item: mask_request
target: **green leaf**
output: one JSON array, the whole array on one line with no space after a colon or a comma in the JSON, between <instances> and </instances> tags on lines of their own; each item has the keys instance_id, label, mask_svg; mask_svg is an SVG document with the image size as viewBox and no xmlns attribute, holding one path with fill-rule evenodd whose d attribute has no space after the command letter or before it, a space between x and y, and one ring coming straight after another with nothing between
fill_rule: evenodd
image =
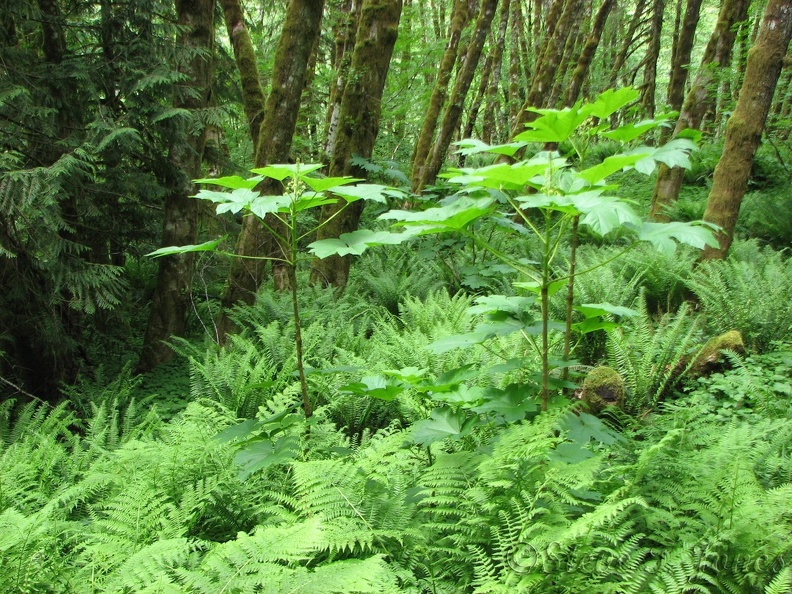
<instances>
[{"instance_id":1,"label":"green leaf","mask_svg":"<svg viewBox=\"0 0 792 594\"><path fill-rule=\"evenodd\" d=\"M424 383L419 386L419 390L423 392L431 391L432 392L447 392L455 389L463 382L476 378L480 373L475 369L473 364L467 364L462 366L448 371L440 375L433 381Z\"/></svg>"},{"instance_id":2,"label":"green leaf","mask_svg":"<svg viewBox=\"0 0 792 594\"><path fill-rule=\"evenodd\" d=\"M615 443L624 438L622 438L596 417L587 413L577 413L570 412L564 417L562 427L568 431L568 438L572 441L582 445L589 443L591 439L607 445Z\"/></svg>"},{"instance_id":3,"label":"green leaf","mask_svg":"<svg viewBox=\"0 0 792 594\"><path fill-rule=\"evenodd\" d=\"M399 210L390 211L380 215L379 219L399 221L402 225L412 225L421 226L421 233L460 230L473 221L493 211L495 199L493 197L475 198L465 196L461 197L446 205L416 212Z\"/></svg>"},{"instance_id":4,"label":"green leaf","mask_svg":"<svg viewBox=\"0 0 792 594\"><path fill-rule=\"evenodd\" d=\"M511 284L516 288L527 290L537 295L541 295L541 287L540 283L532 281L518 281ZM568 279L560 279L562 280L551 281L548 286L548 296L552 297L556 292L564 287L568 284Z\"/></svg>"},{"instance_id":5,"label":"green leaf","mask_svg":"<svg viewBox=\"0 0 792 594\"><path fill-rule=\"evenodd\" d=\"M390 189L385 186L378 184L359 184L355 186L345 187L341 189L335 188L329 190L334 194L338 195L348 202L353 202L362 199L381 203L385 203L387 194Z\"/></svg>"},{"instance_id":6,"label":"green leaf","mask_svg":"<svg viewBox=\"0 0 792 594\"><path fill-rule=\"evenodd\" d=\"M637 316L639 312L635 310L622 306L618 306L607 303L597 303L595 304L584 304L574 307L574 309L582 313L587 318L589 318L611 314L619 316L626 316L628 317Z\"/></svg>"},{"instance_id":7,"label":"green leaf","mask_svg":"<svg viewBox=\"0 0 792 594\"><path fill-rule=\"evenodd\" d=\"M214 178L205 178L193 180L193 183L200 184L206 184L215 185L232 189L246 188L251 190L257 186L262 181L263 177L259 176L246 179L239 176L224 176L226 177Z\"/></svg>"},{"instance_id":8,"label":"green leaf","mask_svg":"<svg viewBox=\"0 0 792 594\"><path fill-rule=\"evenodd\" d=\"M469 416L465 411L460 410L456 411L448 407L442 407L433 410L430 414L430 418L413 424L413 442L427 447L433 443L448 438L459 439L471 433L473 429L479 422L478 418Z\"/></svg>"},{"instance_id":9,"label":"green leaf","mask_svg":"<svg viewBox=\"0 0 792 594\"><path fill-rule=\"evenodd\" d=\"M585 200L576 201L574 196L570 198L583 215L579 224L587 226L600 236L605 236L617 229L629 224L636 225L640 224L641 219L628 204L614 197L599 197L594 200Z\"/></svg>"},{"instance_id":10,"label":"green leaf","mask_svg":"<svg viewBox=\"0 0 792 594\"><path fill-rule=\"evenodd\" d=\"M201 244L178 246L174 246L164 247L147 254L148 257L160 257L170 255L180 254L192 252L215 251L217 246L225 240L227 236L220 237L221 238L205 242Z\"/></svg>"},{"instance_id":11,"label":"green leaf","mask_svg":"<svg viewBox=\"0 0 792 594\"><path fill-rule=\"evenodd\" d=\"M233 459L240 467L238 475L239 480L244 481L252 474L274 465L290 462L298 457L300 453L300 445L297 436L282 436L277 441L269 440L253 441L240 448Z\"/></svg>"},{"instance_id":12,"label":"green leaf","mask_svg":"<svg viewBox=\"0 0 792 594\"><path fill-rule=\"evenodd\" d=\"M566 159L549 160L545 159L533 159L529 161L523 161L515 164L501 163L468 171L464 176L451 177L448 182L499 189L523 190L528 183L539 175L545 173L549 167L560 167L566 164Z\"/></svg>"},{"instance_id":13,"label":"green leaf","mask_svg":"<svg viewBox=\"0 0 792 594\"><path fill-rule=\"evenodd\" d=\"M258 217L263 218L268 214L276 212L288 212L290 208L292 199L287 195L279 195L257 196L245 207L252 213ZM223 205L219 205L217 210L219 214Z\"/></svg>"},{"instance_id":14,"label":"green leaf","mask_svg":"<svg viewBox=\"0 0 792 594\"><path fill-rule=\"evenodd\" d=\"M702 250L705 246L718 247L718 242L710 226L704 223L700 224L680 222L661 223L643 222L639 227L635 227L637 240L650 242L659 252L668 255L673 254L676 248L676 242L689 245Z\"/></svg>"},{"instance_id":15,"label":"green leaf","mask_svg":"<svg viewBox=\"0 0 792 594\"><path fill-rule=\"evenodd\" d=\"M609 89L600 94L594 102L589 107L589 111L592 116L604 120L620 109L636 101L640 96L640 92L633 88L629 87L625 87L617 90Z\"/></svg>"},{"instance_id":16,"label":"green leaf","mask_svg":"<svg viewBox=\"0 0 792 594\"><path fill-rule=\"evenodd\" d=\"M390 379L380 375L363 377L360 382L351 383L341 387L339 390L342 393L364 395L386 401L392 401L405 390L404 386Z\"/></svg>"},{"instance_id":17,"label":"green leaf","mask_svg":"<svg viewBox=\"0 0 792 594\"><path fill-rule=\"evenodd\" d=\"M328 204L333 204L337 202L337 199L328 197L322 194L303 193L296 202L291 205L295 212L299 212Z\"/></svg>"},{"instance_id":18,"label":"green leaf","mask_svg":"<svg viewBox=\"0 0 792 594\"><path fill-rule=\"evenodd\" d=\"M321 192L352 183L363 181L362 179L350 177L351 176L337 177L327 177L319 178L306 176L302 176L301 179L306 185L316 192Z\"/></svg>"},{"instance_id":19,"label":"green leaf","mask_svg":"<svg viewBox=\"0 0 792 594\"><path fill-rule=\"evenodd\" d=\"M344 233L338 238L332 238L313 242L307 246L310 252L321 259L334 255L360 255L370 247L381 245L393 245L400 244L414 236L408 231L400 233L395 233L387 231L373 231L366 229L360 229L350 233Z\"/></svg>"},{"instance_id":20,"label":"green leaf","mask_svg":"<svg viewBox=\"0 0 792 594\"><path fill-rule=\"evenodd\" d=\"M227 428L215 436L214 439L220 443L227 443L243 439L246 439L260 427L260 420L253 418Z\"/></svg>"},{"instance_id":21,"label":"green leaf","mask_svg":"<svg viewBox=\"0 0 792 594\"><path fill-rule=\"evenodd\" d=\"M620 154L609 156L601 163L595 166L580 171L578 175L591 184L595 184L601 182L614 173L633 166L642 159L651 155L651 149L643 148L641 152L634 152L627 154Z\"/></svg>"},{"instance_id":22,"label":"green leaf","mask_svg":"<svg viewBox=\"0 0 792 594\"><path fill-rule=\"evenodd\" d=\"M296 164L275 164L267 166L263 168L253 169L251 171L259 175L280 181L290 178L294 178L298 176L305 176L324 167L324 164L310 164L298 163Z\"/></svg>"},{"instance_id":23,"label":"green leaf","mask_svg":"<svg viewBox=\"0 0 792 594\"><path fill-rule=\"evenodd\" d=\"M527 124L527 130L516 135L513 140L520 142L560 143L565 141L574 134L579 125L585 121L590 115L589 107L579 105L561 110L549 109L539 109L529 108L529 111L541 114L539 118Z\"/></svg>"},{"instance_id":24,"label":"green leaf","mask_svg":"<svg viewBox=\"0 0 792 594\"><path fill-rule=\"evenodd\" d=\"M571 325L572 330L581 334L587 334L595 331L602 330L608 331L616 329L621 325L618 323L597 318L591 318L580 322L575 323Z\"/></svg>"},{"instance_id":25,"label":"green leaf","mask_svg":"<svg viewBox=\"0 0 792 594\"><path fill-rule=\"evenodd\" d=\"M570 464L574 464L582 462L594 456L592 452L584 448L578 443L571 443L565 442L559 444L555 449L549 452L548 458L553 463Z\"/></svg>"},{"instance_id":26,"label":"green leaf","mask_svg":"<svg viewBox=\"0 0 792 594\"><path fill-rule=\"evenodd\" d=\"M509 384L505 389L489 388L484 391L486 402L471 409L475 412L482 414L492 413L501 418L508 423L516 422L525 418L526 414L539 411L539 403L535 400L536 388L523 384Z\"/></svg>"},{"instance_id":27,"label":"green leaf","mask_svg":"<svg viewBox=\"0 0 792 594\"><path fill-rule=\"evenodd\" d=\"M615 129L600 133L600 136L613 140L624 142L630 142L649 131L659 126L664 122L663 120L651 119L625 125Z\"/></svg>"},{"instance_id":28,"label":"green leaf","mask_svg":"<svg viewBox=\"0 0 792 594\"><path fill-rule=\"evenodd\" d=\"M477 139L466 139L453 143L461 147L456 153L468 156L484 152L503 155L512 156L527 144L526 143L516 142L506 144L494 145L489 145Z\"/></svg>"}]
</instances>

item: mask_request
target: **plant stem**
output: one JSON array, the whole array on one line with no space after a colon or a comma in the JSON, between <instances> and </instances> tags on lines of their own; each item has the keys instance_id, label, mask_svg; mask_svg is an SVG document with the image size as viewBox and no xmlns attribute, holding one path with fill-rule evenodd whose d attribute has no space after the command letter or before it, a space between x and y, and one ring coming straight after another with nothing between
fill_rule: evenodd
<instances>
[{"instance_id":1,"label":"plant stem","mask_svg":"<svg viewBox=\"0 0 792 594\"><path fill-rule=\"evenodd\" d=\"M579 241L578 230L580 215L576 215L573 219L571 231L572 235L570 253L569 279L567 295L564 346L564 361L568 363L571 350L571 338L572 312L574 296L574 286L576 262L576 253ZM562 372L562 378L565 382L569 377L569 367L565 366Z\"/></svg>"},{"instance_id":2,"label":"plant stem","mask_svg":"<svg viewBox=\"0 0 792 594\"><path fill-rule=\"evenodd\" d=\"M304 414L307 420L312 416L312 409L308 394L308 390L304 367L303 354L303 347L301 331L301 323L298 299L297 274L296 270L298 258L298 242L296 216L297 213L293 211L291 215L290 231L291 229L290 260L287 264L289 275L289 283L291 287L292 300L294 321L295 325L295 341L297 364L302 396Z\"/></svg>"}]
</instances>

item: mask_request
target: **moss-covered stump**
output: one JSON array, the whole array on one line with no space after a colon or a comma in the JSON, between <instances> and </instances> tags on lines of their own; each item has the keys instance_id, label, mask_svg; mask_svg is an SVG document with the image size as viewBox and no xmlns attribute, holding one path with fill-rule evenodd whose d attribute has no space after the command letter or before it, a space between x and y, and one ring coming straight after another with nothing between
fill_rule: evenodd
<instances>
[{"instance_id":1,"label":"moss-covered stump","mask_svg":"<svg viewBox=\"0 0 792 594\"><path fill-rule=\"evenodd\" d=\"M604 366L593 369L586 377L582 386L581 399L591 414L598 415L608 406L616 406L622 409L624 404L625 390L623 379L614 369Z\"/></svg>"},{"instance_id":2,"label":"moss-covered stump","mask_svg":"<svg viewBox=\"0 0 792 594\"><path fill-rule=\"evenodd\" d=\"M724 357L724 352L729 351L741 354L745 353L745 349L742 336L738 330L732 330L710 339L696 358L691 367L690 374L693 377L697 377L710 374L719 371L723 368L725 362Z\"/></svg>"}]
</instances>

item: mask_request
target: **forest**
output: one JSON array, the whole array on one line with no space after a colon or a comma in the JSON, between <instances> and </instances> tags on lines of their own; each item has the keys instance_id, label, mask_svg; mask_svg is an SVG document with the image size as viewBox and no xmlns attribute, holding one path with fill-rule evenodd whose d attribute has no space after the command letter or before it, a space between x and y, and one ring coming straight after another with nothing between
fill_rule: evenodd
<instances>
[{"instance_id":1,"label":"forest","mask_svg":"<svg viewBox=\"0 0 792 594\"><path fill-rule=\"evenodd\" d=\"M585 594L792 593L792 56L792 0L0 0L0 593L241 593Z\"/></svg>"}]
</instances>

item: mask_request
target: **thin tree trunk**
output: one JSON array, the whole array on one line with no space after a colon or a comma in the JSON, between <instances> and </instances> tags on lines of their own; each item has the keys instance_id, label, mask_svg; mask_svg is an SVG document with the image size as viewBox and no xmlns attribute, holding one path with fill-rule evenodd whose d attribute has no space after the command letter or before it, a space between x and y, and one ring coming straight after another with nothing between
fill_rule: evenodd
<instances>
[{"instance_id":1,"label":"thin tree trunk","mask_svg":"<svg viewBox=\"0 0 792 594\"><path fill-rule=\"evenodd\" d=\"M645 11L647 0L637 0L635 10L628 26L627 32L624 36L620 49L612 65L608 81L608 87L613 88L617 86L618 77L621 70L625 64L631 48L636 42L636 35L639 29L640 24Z\"/></svg>"},{"instance_id":2,"label":"thin tree trunk","mask_svg":"<svg viewBox=\"0 0 792 594\"><path fill-rule=\"evenodd\" d=\"M437 80L432 92L427 110L412 158L412 188L414 192L418 192L424 179L428 156L431 149L440 114L445 104L450 82L459 53L458 48L462 32L470 19L468 9L467 0L455 0L452 11L447 44L437 72Z\"/></svg>"},{"instance_id":3,"label":"thin tree trunk","mask_svg":"<svg viewBox=\"0 0 792 594\"><path fill-rule=\"evenodd\" d=\"M721 230L718 234L719 248L705 248L702 259L724 259L732 242L741 203L746 189L754 156L760 140L792 34L792 3L788 0L769 0L756 42L748 54L744 80L736 107L728 122L723 153L714 173L713 186L708 199L704 219L719 226Z\"/></svg>"},{"instance_id":4,"label":"thin tree trunk","mask_svg":"<svg viewBox=\"0 0 792 594\"><path fill-rule=\"evenodd\" d=\"M695 35L700 15L702 0L687 0L685 12L678 35L674 42L674 51L667 94L667 102L672 110L677 111L681 109L684 98L685 85L687 81L690 59L695 39ZM664 144L672 132L667 128L662 128L660 136L660 144Z\"/></svg>"},{"instance_id":5,"label":"thin tree trunk","mask_svg":"<svg viewBox=\"0 0 792 594\"><path fill-rule=\"evenodd\" d=\"M712 86L717 81L718 72L730 67L733 47L736 37L736 24L744 20L746 16L750 0L726 0L721 7L717 23L707 45L694 81L687 95L672 135L674 138L684 129L699 129L705 116L712 108L714 101ZM684 169L677 167L671 168L661 163L654 190L650 215L655 221L668 221L666 213L664 208L678 198L684 176Z\"/></svg>"},{"instance_id":6,"label":"thin tree trunk","mask_svg":"<svg viewBox=\"0 0 792 594\"><path fill-rule=\"evenodd\" d=\"M568 86L564 102L565 106L572 106L578 99L584 80L585 80L598 47L609 15L612 8L616 0L604 0L597 13L590 33L586 41Z\"/></svg>"},{"instance_id":7,"label":"thin tree trunk","mask_svg":"<svg viewBox=\"0 0 792 594\"><path fill-rule=\"evenodd\" d=\"M418 191L426 185L434 182L440 170L455 131L459 125L467 93L474 77L487 36L496 11L498 0L482 0L480 12L460 71L457 76L439 131L418 186L414 187L414 191Z\"/></svg>"},{"instance_id":8,"label":"thin tree trunk","mask_svg":"<svg viewBox=\"0 0 792 594\"><path fill-rule=\"evenodd\" d=\"M348 0L341 9L342 15L341 21L335 28L335 34L334 51L332 63L334 67L334 79L331 85L326 117L324 153L327 159L332 155L336 139L341 105L354 46L361 6L360 0Z\"/></svg>"},{"instance_id":9,"label":"thin tree trunk","mask_svg":"<svg viewBox=\"0 0 792 594\"><path fill-rule=\"evenodd\" d=\"M136 369L139 373L147 371L171 359L174 353L164 342L172 336L183 336L186 330L186 320L190 305L194 254L188 253L160 259L157 283L152 299L151 311L140 357ZM194 244L197 238L198 203L190 197L195 192L191 180L200 177L202 158L206 134L205 128L196 135L183 128L173 139L169 151L169 161L174 171L165 203L165 221L163 229L162 246ZM179 35L178 44L195 55L183 70L188 79L184 84L192 88L192 92L186 92L174 99L174 107L197 111L206 108L210 102L213 71L214 28L213 23L215 0L176 0L177 22L184 29Z\"/></svg>"},{"instance_id":10,"label":"thin tree trunk","mask_svg":"<svg viewBox=\"0 0 792 594\"><path fill-rule=\"evenodd\" d=\"M325 0L291 0L276 51L272 79L272 86L266 102L254 158L256 167L288 161L302 94L308 79L308 67L315 40L319 33ZM233 259L222 301L224 311L218 323L219 340L223 343L226 336L234 327L227 314L228 310L237 303L251 304L255 302L256 293L264 279L265 261L254 258L262 256L281 256L281 249L255 216L243 218L243 225L234 251L240 258ZM289 286L288 271L282 266L273 266L276 288L284 290ZM268 179L257 189L265 195L277 194L282 190L277 182ZM252 76L252 71L240 72L243 78ZM277 227L277 221L268 219L267 223L272 227Z\"/></svg>"},{"instance_id":11,"label":"thin tree trunk","mask_svg":"<svg viewBox=\"0 0 792 594\"><path fill-rule=\"evenodd\" d=\"M665 0L653 0L652 15L649 40L649 46L643 62L644 66L644 75L643 82L641 86L641 104L648 118L653 118L655 114L656 106L655 96L656 92L657 64L659 57L661 45L661 39Z\"/></svg>"},{"instance_id":12,"label":"thin tree trunk","mask_svg":"<svg viewBox=\"0 0 792 594\"><path fill-rule=\"evenodd\" d=\"M261 85L255 50L246 26L240 0L222 0L225 23L234 54L238 70L240 74L244 109L254 147L258 145L258 138L265 107L265 95Z\"/></svg>"},{"instance_id":13,"label":"thin tree trunk","mask_svg":"<svg viewBox=\"0 0 792 594\"><path fill-rule=\"evenodd\" d=\"M354 153L366 158L371 157L379 128L382 97L393 50L396 41L402 6L402 0L364 0L352 58L351 71L344 93L340 112L338 136L329 166L329 175L336 176L352 173L365 173L352 167L351 161ZM357 228L363 207L362 201L357 201L335 217L341 207L337 204L326 205L322 208L321 219L328 222L318 230L317 239L336 237ZM350 258L333 256L322 260L314 260L311 282L343 288L347 283L350 266Z\"/></svg>"},{"instance_id":14,"label":"thin tree trunk","mask_svg":"<svg viewBox=\"0 0 792 594\"><path fill-rule=\"evenodd\" d=\"M509 22L511 0L502 0L497 37L491 54L492 60L492 71L486 91L486 97L485 110L482 125L482 138L484 142L491 143L496 131L496 113L500 110L497 99L501 78L501 74L503 59L503 53Z\"/></svg>"},{"instance_id":15,"label":"thin tree trunk","mask_svg":"<svg viewBox=\"0 0 792 594\"><path fill-rule=\"evenodd\" d=\"M566 44L567 35L571 29L571 24L579 15L582 4L577 0L566 0L560 19L554 29L554 34L547 38L541 58L536 67L531 86L524 105L518 116L511 135L515 136L524 130L525 125L535 119L537 114L527 109L532 107L537 108L546 107L545 102L563 57L563 51Z\"/></svg>"}]
</instances>

